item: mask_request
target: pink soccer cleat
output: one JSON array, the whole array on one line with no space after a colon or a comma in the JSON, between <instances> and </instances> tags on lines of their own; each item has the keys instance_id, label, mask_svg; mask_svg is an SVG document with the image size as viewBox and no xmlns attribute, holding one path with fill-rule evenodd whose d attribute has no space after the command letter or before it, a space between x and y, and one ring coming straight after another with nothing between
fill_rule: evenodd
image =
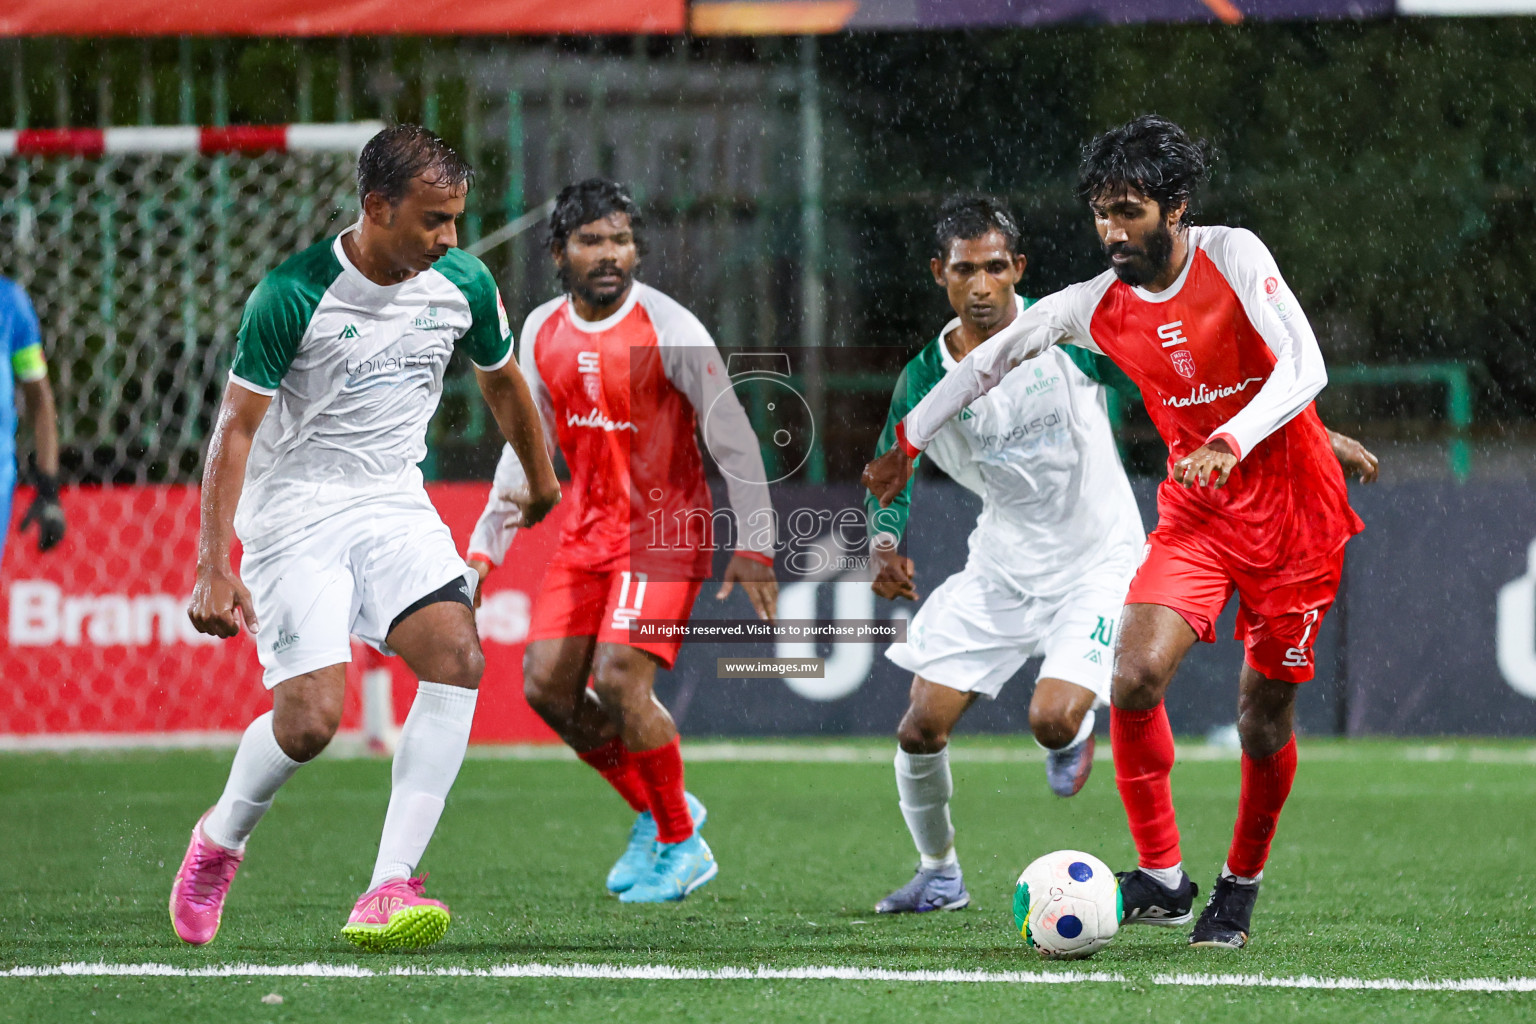
<instances>
[{"instance_id":1,"label":"pink soccer cleat","mask_svg":"<svg viewBox=\"0 0 1536 1024\"><path fill-rule=\"evenodd\" d=\"M193 830L188 848L175 878L169 904L171 919L177 935L187 944L204 945L213 939L219 930L223 906L234 876L243 858L242 852L227 849L214 843L203 834L202 825L212 808L198 820Z\"/></svg>"},{"instance_id":2,"label":"pink soccer cleat","mask_svg":"<svg viewBox=\"0 0 1536 1024\"><path fill-rule=\"evenodd\" d=\"M444 936L450 921L450 910L444 903L424 897L425 877L390 880L362 894L341 934L359 948L372 952L385 952L415 950L434 944Z\"/></svg>"}]
</instances>

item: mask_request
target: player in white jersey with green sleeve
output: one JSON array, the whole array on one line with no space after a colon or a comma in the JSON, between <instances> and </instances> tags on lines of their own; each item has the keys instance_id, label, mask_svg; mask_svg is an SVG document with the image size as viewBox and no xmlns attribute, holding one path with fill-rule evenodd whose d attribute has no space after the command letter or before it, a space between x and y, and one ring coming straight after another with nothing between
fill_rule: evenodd
<instances>
[{"instance_id":1,"label":"player in white jersey with green sleeve","mask_svg":"<svg viewBox=\"0 0 1536 1024\"><path fill-rule=\"evenodd\" d=\"M1048 784L1060 797L1080 790L1092 765L1094 709L1110 697L1114 630L1146 537L1135 500L1115 447L1103 382L1135 390L1107 361L1087 351L1056 348L1017 367L999 387L946 423L925 452L942 471L983 498L982 512L970 537L967 564L933 591L910 622L907 641L890 646L886 657L914 674L910 705L899 726L896 774L900 805L922 860L915 877L876 905L882 914L962 909L969 902L955 849L948 803L953 788L947 754L949 734L979 695L994 698L1031 657L1044 657L1030 707L1030 728L1047 753ZM895 390L881 451L895 443L895 424L970 350L1011 321L1029 303L1014 292L1026 264L1015 222L1000 202L983 196L954 196L938 213L932 270L958 316L908 363ZM913 561L898 554L911 494L911 482L887 509L867 498L876 593L917 601Z\"/></svg>"},{"instance_id":2,"label":"player in white jersey with green sleeve","mask_svg":"<svg viewBox=\"0 0 1536 1024\"><path fill-rule=\"evenodd\" d=\"M446 367L457 346L471 358L483 396L531 480L523 522L536 523L560 498L531 395L512 357L512 338L493 279L481 262L456 248L455 219L462 213L473 172L440 138L416 126L399 124L373 137L359 156L360 223L292 257L265 277L250 297L238 334L235 359L204 467L197 573L189 614L199 631L230 638L244 625L254 637L274 707L245 730L221 799L197 823L170 896L173 925L182 940L199 945L213 938L247 839L283 783L327 745L339 725L351 636L402 657L421 681L395 751L392 788L373 877L341 933L364 950L411 950L439 940L449 924L448 907L425 896L421 879L412 877L436 826L466 750L483 663L471 608L476 574L465 564L425 491L418 463L426 455L425 432L439 401ZM244 547L238 575L229 562L235 535Z\"/></svg>"}]
</instances>

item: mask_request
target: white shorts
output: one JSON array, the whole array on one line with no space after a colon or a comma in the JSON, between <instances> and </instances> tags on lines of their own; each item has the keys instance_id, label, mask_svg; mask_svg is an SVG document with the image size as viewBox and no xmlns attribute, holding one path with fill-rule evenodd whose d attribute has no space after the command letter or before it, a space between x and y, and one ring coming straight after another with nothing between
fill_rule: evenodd
<instances>
[{"instance_id":1,"label":"white shorts","mask_svg":"<svg viewBox=\"0 0 1536 1024\"><path fill-rule=\"evenodd\" d=\"M351 662L350 635L387 654L392 654L384 642L393 620L412 603L461 578L472 595L477 576L458 553L449 531L427 498L403 495L356 505L256 551L244 551L240 568L241 579L252 593L259 626L256 642L266 688L324 666Z\"/></svg>"},{"instance_id":2,"label":"white shorts","mask_svg":"<svg viewBox=\"0 0 1536 1024\"><path fill-rule=\"evenodd\" d=\"M925 679L962 692L975 692L994 699L1008 680L1032 657L1044 655L1039 677L1061 679L1092 691L1102 705L1109 703L1115 635L1132 572L1116 567L1086 577L1068 595L1053 601L1026 596L970 568L949 577L924 602L908 626L906 643L893 644L885 653L891 661Z\"/></svg>"}]
</instances>

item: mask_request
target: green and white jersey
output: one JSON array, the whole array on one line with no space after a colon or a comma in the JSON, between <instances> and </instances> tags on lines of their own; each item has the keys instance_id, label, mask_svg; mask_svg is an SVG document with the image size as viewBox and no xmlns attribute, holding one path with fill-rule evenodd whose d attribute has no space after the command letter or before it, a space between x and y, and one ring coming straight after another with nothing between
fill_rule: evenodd
<instances>
[{"instance_id":1,"label":"green and white jersey","mask_svg":"<svg viewBox=\"0 0 1536 1024\"><path fill-rule=\"evenodd\" d=\"M482 262L459 249L452 249L430 268L397 285L381 286L369 280L349 261L338 236L314 245L286 261L260 281L244 308L230 380L273 401L254 436L235 522L236 533L247 548L256 548L373 497L425 492L418 464L426 455L426 428L439 403L446 368L456 345L462 345L478 368L496 370L512 356L511 333L494 280Z\"/></svg>"},{"instance_id":2,"label":"green and white jersey","mask_svg":"<svg viewBox=\"0 0 1536 1024\"><path fill-rule=\"evenodd\" d=\"M1016 367L999 385L944 424L920 457L930 457L946 474L983 498L983 510L969 539L968 566L1020 593L1041 597L1062 594L1096 567L1123 564L1127 574L1139 563L1145 536L1138 508L1117 451L1107 410L1105 384L1136 394L1134 386L1106 358L1079 348L1056 346ZM907 364L896 386L877 455L895 444L895 425L957 364L944 338L961 324L956 318ZM903 535L914 481L884 510L870 494L866 499L870 535ZM1020 311L1031 304L1020 298Z\"/></svg>"}]
</instances>

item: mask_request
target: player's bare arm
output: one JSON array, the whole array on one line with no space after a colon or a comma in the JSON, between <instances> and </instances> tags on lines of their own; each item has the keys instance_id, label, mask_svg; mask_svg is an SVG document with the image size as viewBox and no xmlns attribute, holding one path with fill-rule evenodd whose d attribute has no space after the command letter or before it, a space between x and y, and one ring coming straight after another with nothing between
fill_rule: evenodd
<instances>
[{"instance_id":1,"label":"player's bare arm","mask_svg":"<svg viewBox=\"0 0 1536 1024\"><path fill-rule=\"evenodd\" d=\"M882 508L888 507L902 491L914 472L914 462L898 444L866 465L861 476L861 482L880 502Z\"/></svg>"},{"instance_id":2,"label":"player's bare arm","mask_svg":"<svg viewBox=\"0 0 1536 1024\"><path fill-rule=\"evenodd\" d=\"M1358 440L1330 429L1328 432L1332 448L1341 465L1346 477L1355 476L1363 483L1371 483L1377 481L1379 470L1379 459Z\"/></svg>"},{"instance_id":3,"label":"player's bare arm","mask_svg":"<svg viewBox=\"0 0 1536 1024\"><path fill-rule=\"evenodd\" d=\"M242 622L251 633L260 629L250 594L229 561L234 534L233 521L242 490L252 440L272 399L230 382L220 407L206 458L202 482L196 577L187 615L199 632L225 638L238 635Z\"/></svg>"},{"instance_id":4,"label":"player's bare arm","mask_svg":"<svg viewBox=\"0 0 1536 1024\"><path fill-rule=\"evenodd\" d=\"M871 547L871 568L873 573L872 588L876 595L885 599L903 599L915 602L921 599L914 586L915 566L913 560L900 554L895 543L876 543Z\"/></svg>"},{"instance_id":5,"label":"player's bare arm","mask_svg":"<svg viewBox=\"0 0 1536 1024\"><path fill-rule=\"evenodd\" d=\"M723 600L729 595L736 584L740 584L760 619L772 623L776 621L776 610L778 591L777 581L772 566L740 554L735 554L727 565L723 577L723 582L717 593L717 600Z\"/></svg>"},{"instance_id":6,"label":"player's bare arm","mask_svg":"<svg viewBox=\"0 0 1536 1024\"><path fill-rule=\"evenodd\" d=\"M522 512L521 526L530 527L541 521L560 500L559 482L550 459L540 416L525 380L514 361L510 360L497 370L489 372L476 368L476 376L482 394L490 408L504 437L521 461L528 484L526 494L511 496ZM487 565L480 573L482 581L490 569Z\"/></svg>"}]
</instances>

